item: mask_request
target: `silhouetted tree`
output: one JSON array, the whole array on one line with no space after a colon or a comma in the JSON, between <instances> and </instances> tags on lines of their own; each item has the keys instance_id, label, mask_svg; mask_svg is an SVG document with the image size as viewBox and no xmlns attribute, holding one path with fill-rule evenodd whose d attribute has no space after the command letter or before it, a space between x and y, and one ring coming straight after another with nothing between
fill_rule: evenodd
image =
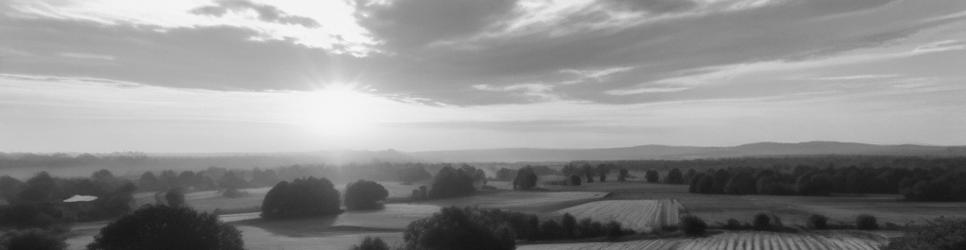
<instances>
[{"instance_id":1,"label":"silhouetted tree","mask_svg":"<svg viewBox=\"0 0 966 250\"><path fill-rule=\"evenodd\" d=\"M0 177L0 199L10 201L24 188L25 184L21 181L15 178L5 175Z\"/></svg>"},{"instance_id":2,"label":"silhouetted tree","mask_svg":"<svg viewBox=\"0 0 966 250\"><path fill-rule=\"evenodd\" d=\"M772 228L772 224L771 217L769 214L763 213L759 213L754 216L753 225L754 226L756 230L768 230Z\"/></svg>"},{"instance_id":3,"label":"silhouetted tree","mask_svg":"<svg viewBox=\"0 0 966 250\"><path fill-rule=\"evenodd\" d=\"M0 238L0 249L9 250L59 250L66 249L66 244L62 238L51 232L35 229L29 229L31 230L15 231L3 234Z\"/></svg>"},{"instance_id":4,"label":"silhouetted tree","mask_svg":"<svg viewBox=\"0 0 966 250\"><path fill-rule=\"evenodd\" d=\"M755 181L751 175L745 172L740 172L731 176L728 182L724 188L724 193L729 194L741 195L750 194L756 194L756 185Z\"/></svg>"},{"instance_id":5,"label":"silhouetted tree","mask_svg":"<svg viewBox=\"0 0 966 250\"><path fill-rule=\"evenodd\" d=\"M570 177L569 184L573 186L580 186L582 181L582 179L577 175L571 175Z\"/></svg>"},{"instance_id":6,"label":"silhouetted tree","mask_svg":"<svg viewBox=\"0 0 966 250\"><path fill-rule=\"evenodd\" d=\"M452 167L446 166L441 169L434 178L428 194L428 198L433 199L456 197L463 196L475 193L476 189L474 185L474 178L471 174L461 170L453 169Z\"/></svg>"},{"instance_id":7,"label":"silhouetted tree","mask_svg":"<svg viewBox=\"0 0 966 250\"><path fill-rule=\"evenodd\" d=\"M345 190L345 196L344 200L347 210L359 210L380 208L382 205L378 202L385 200L388 196L388 191L380 184L376 182L364 180L359 180L356 182L348 184Z\"/></svg>"},{"instance_id":8,"label":"silhouetted tree","mask_svg":"<svg viewBox=\"0 0 966 250\"><path fill-rule=\"evenodd\" d=\"M828 218L825 216L818 214L813 214L808 217L807 223L807 227L813 229L819 229L817 230L828 229L827 224Z\"/></svg>"},{"instance_id":9,"label":"silhouetted tree","mask_svg":"<svg viewBox=\"0 0 966 250\"><path fill-rule=\"evenodd\" d=\"M244 249L240 233L233 226L220 222L216 215L197 212L187 207L176 207L147 205L109 224L101 230L92 243L86 247L90 250L115 250L138 249L151 250L186 249L239 250Z\"/></svg>"},{"instance_id":10,"label":"silhouetted tree","mask_svg":"<svg viewBox=\"0 0 966 250\"><path fill-rule=\"evenodd\" d=\"M535 187L537 183L538 176L530 166L526 166L517 171L516 170L516 175L513 182L514 189L528 190Z\"/></svg>"},{"instance_id":11,"label":"silhouetted tree","mask_svg":"<svg viewBox=\"0 0 966 250\"><path fill-rule=\"evenodd\" d=\"M584 163L581 168L581 171L586 178L586 183L592 183L594 182L594 178L595 172L592 166L588 163Z\"/></svg>"},{"instance_id":12,"label":"silhouetted tree","mask_svg":"<svg viewBox=\"0 0 966 250\"><path fill-rule=\"evenodd\" d=\"M600 164L597 168L597 173L599 177L599 181L603 183L604 182L606 182L606 178L610 171L610 166L604 164Z\"/></svg>"},{"instance_id":13,"label":"silhouetted tree","mask_svg":"<svg viewBox=\"0 0 966 250\"><path fill-rule=\"evenodd\" d=\"M404 232L404 240L407 249L438 250L460 249L475 250L504 250L515 249L514 235L505 221L496 221L483 217L480 212L470 208L464 209L453 207L443 209L429 218L420 219L409 224Z\"/></svg>"},{"instance_id":14,"label":"silhouetted tree","mask_svg":"<svg viewBox=\"0 0 966 250\"><path fill-rule=\"evenodd\" d=\"M568 213L566 213L562 216L561 223L563 237L570 238L575 238L575 237L577 222L575 217Z\"/></svg>"},{"instance_id":15,"label":"silhouetted tree","mask_svg":"<svg viewBox=\"0 0 966 250\"><path fill-rule=\"evenodd\" d=\"M351 250L390 250L389 246L380 238L376 237L372 237L366 236L360 244L361 245L356 245L351 248Z\"/></svg>"},{"instance_id":16,"label":"silhouetted tree","mask_svg":"<svg viewBox=\"0 0 966 250\"><path fill-rule=\"evenodd\" d=\"M541 223L540 230L541 234L541 238L546 239L557 239L563 236L563 230L562 226L553 220L546 220Z\"/></svg>"},{"instance_id":17,"label":"silhouetted tree","mask_svg":"<svg viewBox=\"0 0 966 250\"><path fill-rule=\"evenodd\" d=\"M623 168L619 170L618 179L619 182L625 182L629 175L629 171L626 169Z\"/></svg>"},{"instance_id":18,"label":"silhouetted tree","mask_svg":"<svg viewBox=\"0 0 966 250\"><path fill-rule=\"evenodd\" d=\"M856 218L856 228L860 229L861 230L875 230L879 228L879 224L878 226L877 220L874 216L865 214L861 214L863 215L858 215Z\"/></svg>"},{"instance_id":19,"label":"silhouetted tree","mask_svg":"<svg viewBox=\"0 0 966 250\"><path fill-rule=\"evenodd\" d=\"M176 207L180 207L185 205L185 195L183 189L179 187L173 188L165 192L165 201L168 206Z\"/></svg>"}]
</instances>

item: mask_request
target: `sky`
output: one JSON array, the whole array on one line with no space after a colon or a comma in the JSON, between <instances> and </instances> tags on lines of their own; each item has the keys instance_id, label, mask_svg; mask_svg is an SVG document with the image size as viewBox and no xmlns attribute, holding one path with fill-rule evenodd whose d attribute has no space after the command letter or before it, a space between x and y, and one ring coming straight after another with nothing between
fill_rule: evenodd
<instances>
[{"instance_id":1,"label":"sky","mask_svg":"<svg viewBox=\"0 0 966 250\"><path fill-rule=\"evenodd\" d=\"M394 149L408 151L519 147L542 148L594 148L652 144L722 146L759 142L845 141L884 144L966 145L966 11L966 0L343 0L312 1L280 0L150 1L110 0L0 0L0 152L271 152Z\"/></svg>"}]
</instances>

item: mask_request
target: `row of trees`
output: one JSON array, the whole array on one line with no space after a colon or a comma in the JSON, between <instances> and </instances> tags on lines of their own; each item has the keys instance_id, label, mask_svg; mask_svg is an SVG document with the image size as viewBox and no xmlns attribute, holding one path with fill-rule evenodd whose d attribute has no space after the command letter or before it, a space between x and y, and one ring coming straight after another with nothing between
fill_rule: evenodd
<instances>
[{"instance_id":1,"label":"row of trees","mask_svg":"<svg viewBox=\"0 0 966 250\"><path fill-rule=\"evenodd\" d=\"M458 169L451 166L445 166L439 170L433 178L429 188L423 186L412 191L412 199L417 200L438 199L465 196L473 194L483 187L486 183L486 176L484 171L463 163Z\"/></svg>"},{"instance_id":2,"label":"row of trees","mask_svg":"<svg viewBox=\"0 0 966 250\"><path fill-rule=\"evenodd\" d=\"M840 193L866 194L871 193L900 193L910 200L948 201L955 200L966 200L966 172L962 169L952 167L936 168L861 168L853 166L844 168L799 166L789 170L770 168L738 168L712 169L686 177L689 181L689 191L695 193L724 194L812 195L819 196Z\"/></svg>"},{"instance_id":3,"label":"row of trees","mask_svg":"<svg viewBox=\"0 0 966 250\"><path fill-rule=\"evenodd\" d=\"M309 178L296 179L291 182L283 181L275 185L266 195L261 206L261 217L268 219L275 219L333 215L342 212L341 206L342 202L339 191L335 189L331 181L325 178L307 177ZM360 180L347 184L344 199L346 208L350 210L358 210L375 209L383 206L380 202L388 198L388 191L381 185L373 181Z\"/></svg>"},{"instance_id":4,"label":"row of trees","mask_svg":"<svg viewBox=\"0 0 966 250\"><path fill-rule=\"evenodd\" d=\"M90 178L56 178L45 172L40 172L24 182L8 176L0 177L0 187L2 191L3 198L8 204L0 206L0 227L29 228L38 227L43 229L76 221L90 221L111 218L130 212L133 201L133 193L136 189L135 185L128 181L117 177L107 170L96 171ZM64 200L77 196L93 197L80 200L68 202Z\"/></svg>"}]
</instances>

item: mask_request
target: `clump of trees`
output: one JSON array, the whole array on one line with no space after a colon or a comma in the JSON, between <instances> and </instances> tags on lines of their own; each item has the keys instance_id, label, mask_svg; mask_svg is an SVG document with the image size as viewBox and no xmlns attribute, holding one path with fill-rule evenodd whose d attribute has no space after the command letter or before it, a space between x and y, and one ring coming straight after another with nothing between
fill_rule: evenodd
<instances>
[{"instance_id":1,"label":"clump of trees","mask_svg":"<svg viewBox=\"0 0 966 250\"><path fill-rule=\"evenodd\" d=\"M468 165L465 165L457 169L450 166L446 166L440 169L434 177L431 185L425 198L430 199L435 199L457 197L474 194L477 190L477 186L485 183L485 172Z\"/></svg>"},{"instance_id":2,"label":"clump of trees","mask_svg":"<svg viewBox=\"0 0 966 250\"><path fill-rule=\"evenodd\" d=\"M856 218L856 228L862 230L874 230L879 229L879 225L877 221L876 217L866 214L861 214L863 215L858 215Z\"/></svg>"},{"instance_id":3,"label":"clump of trees","mask_svg":"<svg viewBox=\"0 0 966 250\"><path fill-rule=\"evenodd\" d=\"M187 207L174 207L158 205L148 205L138 209L131 214L124 216L102 228L92 243L88 244L87 249L92 250L159 249L202 249L225 250L239 250L244 249L240 233L233 226L220 222L216 215L197 212Z\"/></svg>"},{"instance_id":4,"label":"clump of trees","mask_svg":"<svg viewBox=\"0 0 966 250\"><path fill-rule=\"evenodd\" d=\"M2 192L3 198L8 204L0 206L0 227L27 228L43 228L60 227L75 221L91 221L112 218L130 212L136 186L126 180L116 177L107 170L99 170L87 178L60 178L54 177L45 172L40 172L24 182L8 176L0 177L0 184L3 188ZM74 202L63 202L67 199L76 195L94 197L94 200L81 200Z\"/></svg>"},{"instance_id":5,"label":"clump of trees","mask_svg":"<svg viewBox=\"0 0 966 250\"><path fill-rule=\"evenodd\" d=\"M389 194L387 190L380 184L373 181L360 180L346 185L344 199L345 205L348 210L356 210L375 209L383 207L380 201L385 200Z\"/></svg>"},{"instance_id":6,"label":"clump of trees","mask_svg":"<svg viewBox=\"0 0 966 250\"><path fill-rule=\"evenodd\" d=\"M818 214L813 214L808 217L807 222L807 227L811 229L821 230L828 229L828 218L825 216Z\"/></svg>"},{"instance_id":7,"label":"clump of trees","mask_svg":"<svg viewBox=\"0 0 966 250\"><path fill-rule=\"evenodd\" d=\"M535 172L533 168L529 166L525 166L516 172L513 182L513 188L521 190L528 190L532 189L537 186L538 176L536 172Z\"/></svg>"},{"instance_id":8,"label":"clump of trees","mask_svg":"<svg viewBox=\"0 0 966 250\"><path fill-rule=\"evenodd\" d=\"M669 171L665 178L664 183L669 184L684 184L685 180L683 174L679 169L675 168Z\"/></svg>"},{"instance_id":9,"label":"clump of trees","mask_svg":"<svg viewBox=\"0 0 966 250\"><path fill-rule=\"evenodd\" d=\"M699 236L704 234L707 228L707 225L704 220L699 217L692 215L685 215L680 218L679 226L682 231L687 235L692 236Z\"/></svg>"},{"instance_id":10,"label":"clump of trees","mask_svg":"<svg viewBox=\"0 0 966 250\"><path fill-rule=\"evenodd\" d=\"M296 179L291 182L284 181L277 184L267 193L262 203L261 210L261 217L268 219L291 218L299 217L331 215L340 213L340 193L327 178L322 178L308 177L310 178Z\"/></svg>"},{"instance_id":11,"label":"clump of trees","mask_svg":"<svg viewBox=\"0 0 966 250\"><path fill-rule=\"evenodd\" d=\"M380 238L376 237L372 237L366 236L359 245L356 245L351 248L351 250L388 250L391 248Z\"/></svg>"},{"instance_id":12,"label":"clump of trees","mask_svg":"<svg viewBox=\"0 0 966 250\"><path fill-rule=\"evenodd\" d=\"M657 183L659 180L659 173L655 170L648 170L645 174L645 180L649 183Z\"/></svg>"}]
</instances>

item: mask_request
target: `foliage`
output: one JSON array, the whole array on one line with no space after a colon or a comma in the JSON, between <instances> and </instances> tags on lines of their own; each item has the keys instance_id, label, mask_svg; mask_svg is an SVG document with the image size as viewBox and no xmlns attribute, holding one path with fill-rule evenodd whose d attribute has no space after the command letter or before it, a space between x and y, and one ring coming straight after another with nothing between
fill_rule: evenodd
<instances>
[{"instance_id":1,"label":"foliage","mask_svg":"<svg viewBox=\"0 0 966 250\"><path fill-rule=\"evenodd\" d=\"M516 175L513 181L513 185L514 189L528 190L536 187L537 183L538 177L536 173L531 166L525 166L516 172Z\"/></svg>"},{"instance_id":2,"label":"foliage","mask_svg":"<svg viewBox=\"0 0 966 250\"><path fill-rule=\"evenodd\" d=\"M670 170L665 178L664 182L667 184L684 184L684 177L682 173L678 168L675 168Z\"/></svg>"},{"instance_id":3,"label":"foliage","mask_svg":"<svg viewBox=\"0 0 966 250\"><path fill-rule=\"evenodd\" d=\"M680 227L683 232L687 235L692 236L697 236L702 235L706 232L707 225L704 220L696 216L692 215L685 215L680 218Z\"/></svg>"},{"instance_id":4,"label":"foliage","mask_svg":"<svg viewBox=\"0 0 966 250\"><path fill-rule=\"evenodd\" d=\"M603 183L604 182L606 182L606 178L610 171L612 167L610 165L606 164L599 164L596 170L599 177L599 181Z\"/></svg>"},{"instance_id":5,"label":"foliage","mask_svg":"<svg viewBox=\"0 0 966 250\"><path fill-rule=\"evenodd\" d=\"M930 223L930 225L909 230L904 237L890 241L890 244L883 250L917 250L921 249L942 250L955 250L966 249L966 220L959 219L959 220L940 219Z\"/></svg>"},{"instance_id":6,"label":"foliage","mask_svg":"<svg viewBox=\"0 0 966 250\"><path fill-rule=\"evenodd\" d=\"M756 193L756 184L754 178L748 173L744 172L740 172L733 175L731 175L727 183L724 187L724 193L729 194L741 195L752 194Z\"/></svg>"},{"instance_id":7,"label":"foliage","mask_svg":"<svg viewBox=\"0 0 966 250\"><path fill-rule=\"evenodd\" d=\"M611 221L604 225L605 236L610 240L615 240L619 238L624 235L625 232L622 227L620 223L615 221Z\"/></svg>"},{"instance_id":8,"label":"foliage","mask_svg":"<svg viewBox=\"0 0 966 250\"><path fill-rule=\"evenodd\" d=\"M436 175L427 195L429 199L435 199L456 197L469 195L476 192L476 188L474 185L478 170L465 168L455 169L449 166L445 166Z\"/></svg>"},{"instance_id":9,"label":"foliage","mask_svg":"<svg viewBox=\"0 0 966 250\"><path fill-rule=\"evenodd\" d=\"M582 184L582 180L580 176L576 175L572 175L570 176L569 185L575 186L579 186Z\"/></svg>"},{"instance_id":10,"label":"foliage","mask_svg":"<svg viewBox=\"0 0 966 250\"><path fill-rule=\"evenodd\" d=\"M389 194L387 190L380 184L373 181L360 180L346 185L344 199L345 205L348 210L359 210L380 208L381 204L378 202L385 200Z\"/></svg>"},{"instance_id":11,"label":"foliage","mask_svg":"<svg viewBox=\"0 0 966 250\"><path fill-rule=\"evenodd\" d=\"M155 249L199 249L228 250L243 249L243 243L240 233L233 226L220 222L215 214L199 213L189 208L183 207L155 206L148 205L138 209L131 214L120 218L104 227L87 248L91 250L138 249L150 250Z\"/></svg>"},{"instance_id":12,"label":"foliage","mask_svg":"<svg viewBox=\"0 0 966 250\"><path fill-rule=\"evenodd\" d=\"M47 231L35 229L31 229L29 230L9 232L0 237L0 249L9 250L59 250L66 249L67 246L63 238L59 237L55 233Z\"/></svg>"},{"instance_id":13,"label":"foliage","mask_svg":"<svg viewBox=\"0 0 966 250\"><path fill-rule=\"evenodd\" d=\"M808 217L807 222L807 227L811 229L823 230L828 228L828 218L825 216L818 214L813 214Z\"/></svg>"},{"instance_id":14,"label":"foliage","mask_svg":"<svg viewBox=\"0 0 966 250\"><path fill-rule=\"evenodd\" d=\"M659 180L659 173L655 170L648 170L645 175L645 180L650 183L657 183Z\"/></svg>"},{"instance_id":15,"label":"foliage","mask_svg":"<svg viewBox=\"0 0 966 250\"><path fill-rule=\"evenodd\" d=\"M318 179L313 177L302 179L297 179L291 182L284 181L277 184L266 194L261 207L261 217L268 219L288 218L312 216L320 216L340 213L340 195L331 182L325 178Z\"/></svg>"},{"instance_id":16,"label":"foliage","mask_svg":"<svg viewBox=\"0 0 966 250\"><path fill-rule=\"evenodd\" d=\"M568 213L565 213L561 219L561 228L563 233L563 237L568 238L575 238L576 234L576 230L577 222L575 217Z\"/></svg>"},{"instance_id":17,"label":"foliage","mask_svg":"<svg viewBox=\"0 0 966 250\"><path fill-rule=\"evenodd\" d=\"M627 169L621 168L619 171L618 177L618 181L621 182L625 182L626 180L629 176L629 172Z\"/></svg>"},{"instance_id":18,"label":"foliage","mask_svg":"<svg viewBox=\"0 0 966 250\"><path fill-rule=\"evenodd\" d=\"M182 188L174 188L165 192L165 201L168 206L176 207L180 207L185 205L185 196L184 192Z\"/></svg>"},{"instance_id":19,"label":"foliage","mask_svg":"<svg viewBox=\"0 0 966 250\"><path fill-rule=\"evenodd\" d=\"M380 238L376 237L372 237L366 236L360 244L361 245L356 245L351 248L351 250L390 250L389 246Z\"/></svg>"},{"instance_id":20,"label":"foliage","mask_svg":"<svg viewBox=\"0 0 966 250\"><path fill-rule=\"evenodd\" d=\"M753 225L756 230L769 230L773 227L771 218L773 217L768 214L764 213L759 213L754 216L753 223Z\"/></svg>"},{"instance_id":21,"label":"foliage","mask_svg":"<svg viewBox=\"0 0 966 250\"><path fill-rule=\"evenodd\" d=\"M0 207L0 226L12 226L17 228L36 227L45 228L56 225L62 225L76 221L88 221L112 218L126 213L131 210L130 206L133 202L133 193L137 188L128 181L116 177L108 171L100 170L88 178L71 178L67 179L54 177L45 172L41 172L22 183L13 178L1 178L15 189L7 191L7 201L9 205ZM62 200L76 195L91 196L97 197L92 201L84 201L67 203Z\"/></svg>"},{"instance_id":22,"label":"foliage","mask_svg":"<svg viewBox=\"0 0 966 250\"><path fill-rule=\"evenodd\" d=\"M447 250L451 249L488 250L515 249L514 235L506 221L494 219L493 217L484 215L484 210L467 209L448 207L428 218L420 219L409 224L404 232L405 248L413 250Z\"/></svg>"},{"instance_id":23,"label":"foliage","mask_svg":"<svg viewBox=\"0 0 966 250\"><path fill-rule=\"evenodd\" d=\"M862 230L875 230L879 228L879 226L876 217L872 216L873 215L861 214L863 215L858 215L856 218L856 228Z\"/></svg>"}]
</instances>

